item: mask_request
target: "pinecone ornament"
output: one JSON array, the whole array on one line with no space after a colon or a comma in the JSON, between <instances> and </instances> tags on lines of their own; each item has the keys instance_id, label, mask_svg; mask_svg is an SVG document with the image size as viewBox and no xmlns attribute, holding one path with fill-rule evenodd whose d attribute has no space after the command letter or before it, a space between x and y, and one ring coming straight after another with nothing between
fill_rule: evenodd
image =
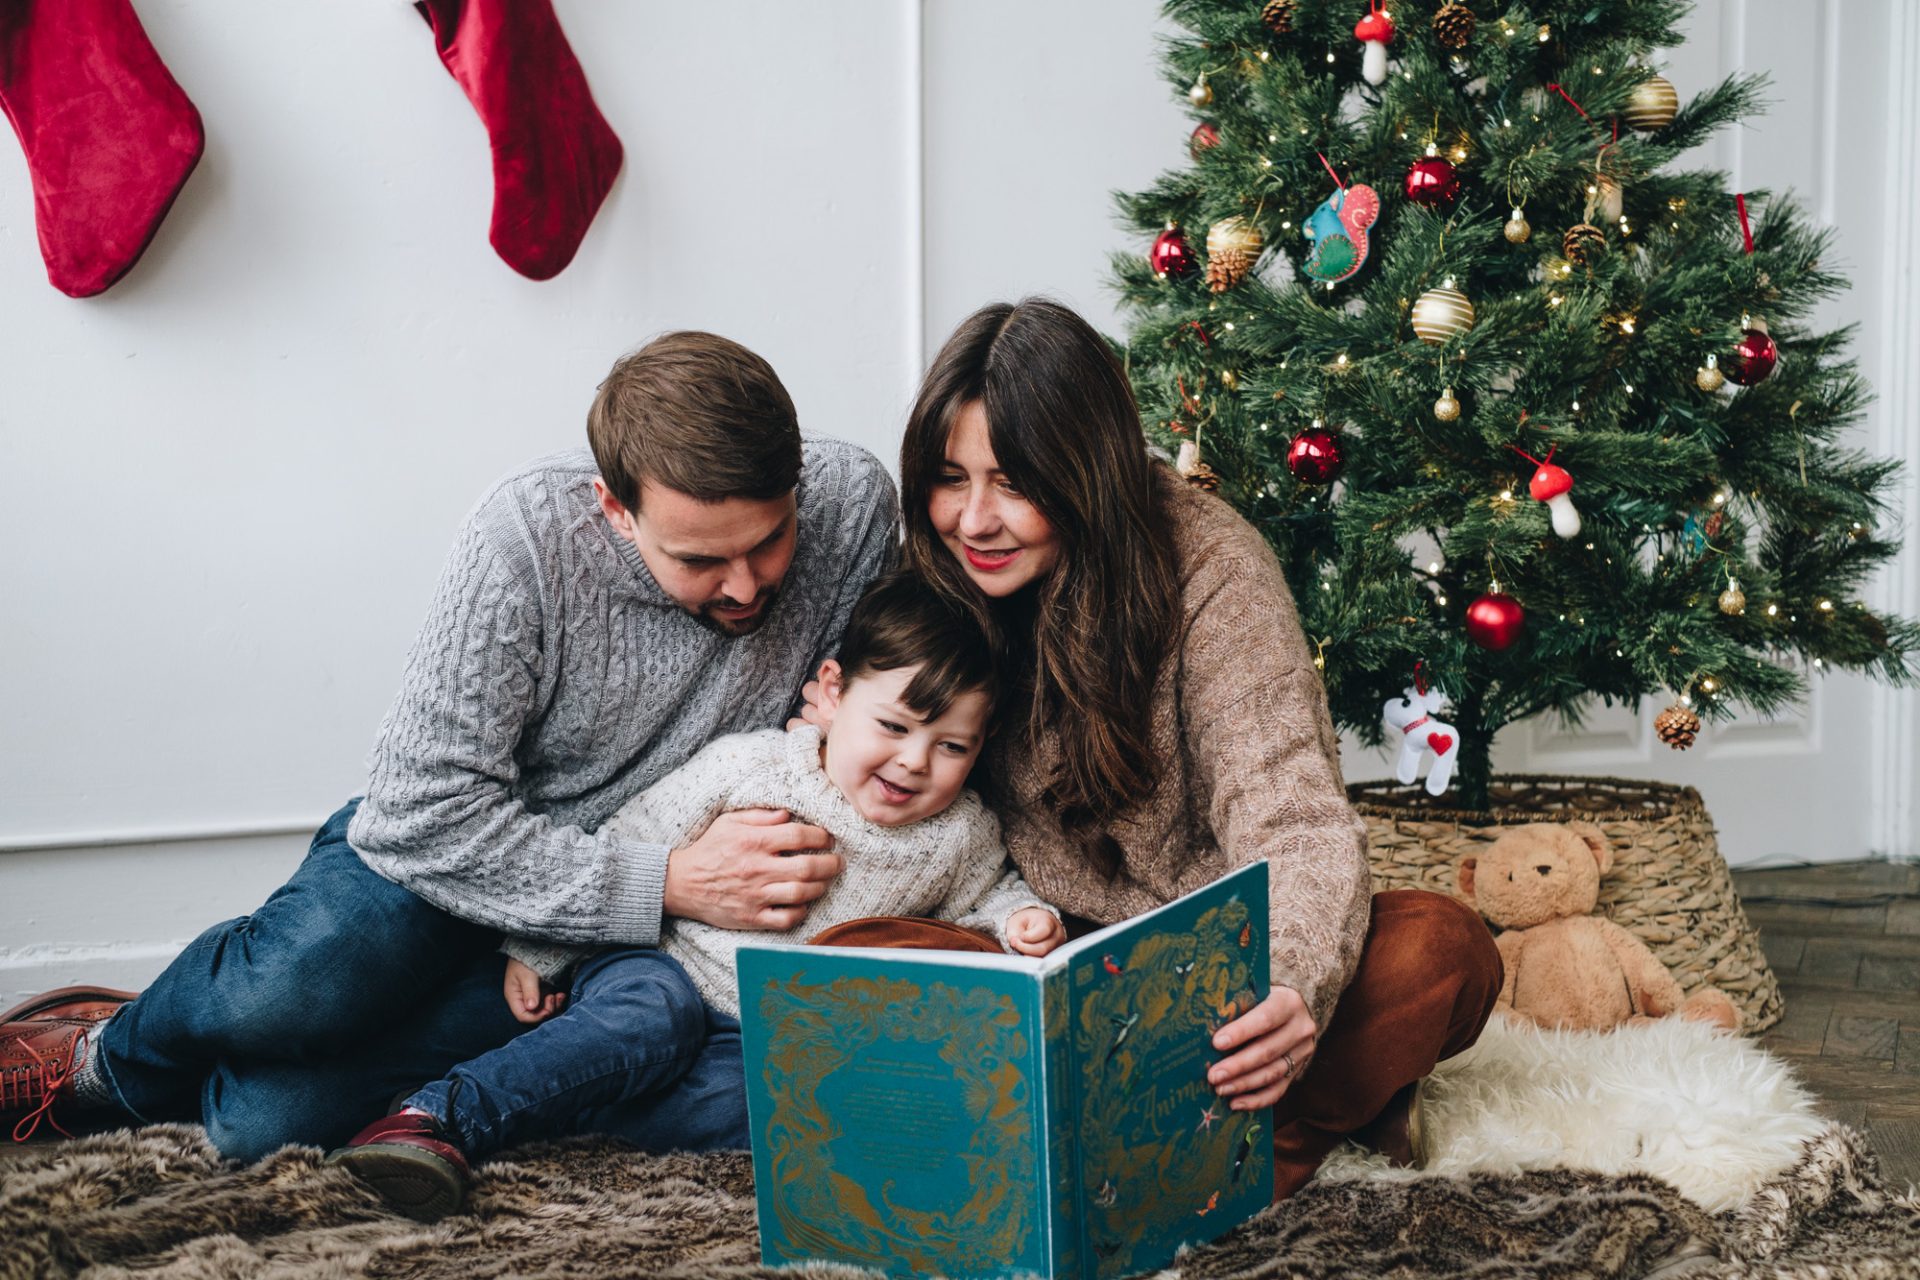
<instances>
[{"instance_id":1,"label":"pinecone ornament","mask_svg":"<svg viewBox=\"0 0 1920 1280\"><path fill-rule=\"evenodd\" d=\"M1456 50L1464 48L1471 41L1477 21L1469 8L1458 0L1448 0L1435 14L1432 20L1432 28L1439 43L1445 47Z\"/></svg>"},{"instance_id":2,"label":"pinecone ornament","mask_svg":"<svg viewBox=\"0 0 1920 1280\"><path fill-rule=\"evenodd\" d=\"M1215 223L1209 231L1207 242L1208 258L1206 272L1207 283L1212 292L1222 292L1243 280L1255 265L1263 245L1263 237L1260 231L1242 217L1234 216Z\"/></svg>"},{"instance_id":3,"label":"pinecone ornament","mask_svg":"<svg viewBox=\"0 0 1920 1280\"><path fill-rule=\"evenodd\" d=\"M1581 223L1569 228L1563 236L1563 253L1566 258L1577 265L1587 266L1605 252L1606 244L1604 232L1593 224Z\"/></svg>"},{"instance_id":4,"label":"pinecone ornament","mask_svg":"<svg viewBox=\"0 0 1920 1280\"><path fill-rule=\"evenodd\" d=\"M1190 440L1181 443L1174 469L1193 487L1209 492L1217 492L1221 483L1218 474L1200 458L1198 442Z\"/></svg>"},{"instance_id":5,"label":"pinecone ornament","mask_svg":"<svg viewBox=\"0 0 1920 1280\"><path fill-rule=\"evenodd\" d=\"M1676 702L1656 717L1655 728L1661 740L1673 750L1686 750L1693 745L1701 726L1700 718L1685 705Z\"/></svg>"},{"instance_id":6,"label":"pinecone ornament","mask_svg":"<svg viewBox=\"0 0 1920 1280\"><path fill-rule=\"evenodd\" d=\"M1220 476L1209 466L1203 462L1195 465L1194 469L1185 476L1187 483L1196 488L1208 492L1217 492L1221 485Z\"/></svg>"},{"instance_id":7,"label":"pinecone ornament","mask_svg":"<svg viewBox=\"0 0 1920 1280\"><path fill-rule=\"evenodd\" d=\"M1292 32L1294 19L1298 8L1298 0L1268 0L1261 12L1262 21L1275 34L1284 35Z\"/></svg>"}]
</instances>

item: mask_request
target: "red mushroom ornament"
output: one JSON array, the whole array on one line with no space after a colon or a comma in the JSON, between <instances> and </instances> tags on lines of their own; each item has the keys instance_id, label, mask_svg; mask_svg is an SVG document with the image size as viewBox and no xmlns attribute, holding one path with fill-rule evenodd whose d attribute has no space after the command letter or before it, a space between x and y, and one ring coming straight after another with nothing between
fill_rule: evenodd
<instances>
[{"instance_id":1,"label":"red mushroom ornament","mask_svg":"<svg viewBox=\"0 0 1920 1280\"><path fill-rule=\"evenodd\" d=\"M1534 462L1537 468L1529 483L1529 492L1533 499L1547 503L1549 508L1551 525L1555 533L1563 539L1572 539L1580 533L1582 525L1581 518L1569 495L1573 485L1572 477L1565 469L1552 463L1553 449L1544 460L1536 459L1515 447L1516 452Z\"/></svg>"},{"instance_id":2,"label":"red mushroom ornament","mask_svg":"<svg viewBox=\"0 0 1920 1280\"><path fill-rule=\"evenodd\" d=\"M1387 74L1387 59L1386 46L1394 37L1395 27L1388 15L1381 9L1377 0L1373 0L1371 11L1356 24L1354 34L1365 46L1362 67L1363 78L1370 84L1376 86L1383 83Z\"/></svg>"}]
</instances>

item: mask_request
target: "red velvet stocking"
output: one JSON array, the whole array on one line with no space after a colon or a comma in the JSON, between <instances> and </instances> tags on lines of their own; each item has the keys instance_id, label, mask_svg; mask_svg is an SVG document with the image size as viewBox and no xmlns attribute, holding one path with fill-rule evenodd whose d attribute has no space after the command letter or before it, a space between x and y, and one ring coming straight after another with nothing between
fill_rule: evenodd
<instances>
[{"instance_id":1,"label":"red velvet stocking","mask_svg":"<svg viewBox=\"0 0 1920 1280\"><path fill-rule=\"evenodd\" d=\"M489 134L496 191L489 240L502 259L522 274L540 281L554 276L570 262L621 166L623 147L595 106L583 73L557 21L550 0L422 0L417 6L432 26L439 55L480 116Z\"/></svg>"},{"instance_id":2,"label":"red velvet stocking","mask_svg":"<svg viewBox=\"0 0 1920 1280\"><path fill-rule=\"evenodd\" d=\"M99 294L125 274L140 257L203 152L204 135L199 114L164 66L127 0L0 0L0 102L23 145L33 188L38 236L52 285L75 298Z\"/></svg>"}]
</instances>

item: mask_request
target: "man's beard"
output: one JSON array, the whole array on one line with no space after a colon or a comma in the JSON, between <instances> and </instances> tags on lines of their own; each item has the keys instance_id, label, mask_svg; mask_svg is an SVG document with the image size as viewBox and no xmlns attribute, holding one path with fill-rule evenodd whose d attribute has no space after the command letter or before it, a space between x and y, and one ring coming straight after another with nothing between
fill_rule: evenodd
<instances>
[{"instance_id":1,"label":"man's beard","mask_svg":"<svg viewBox=\"0 0 1920 1280\"><path fill-rule=\"evenodd\" d=\"M766 587L754 598L759 605L758 610L747 619L736 621L715 616L711 611L719 605L736 603L724 600L706 602L693 615L700 624L720 634L732 637L745 636L759 629L770 616L778 593L778 587Z\"/></svg>"}]
</instances>

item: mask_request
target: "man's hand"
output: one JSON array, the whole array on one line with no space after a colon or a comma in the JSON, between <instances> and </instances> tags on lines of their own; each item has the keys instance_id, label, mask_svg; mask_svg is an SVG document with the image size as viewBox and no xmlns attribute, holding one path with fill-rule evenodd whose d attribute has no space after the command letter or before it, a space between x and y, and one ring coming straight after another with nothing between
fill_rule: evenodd
<instances>
[{"instance_id":1,"label":"man's hand","mask_svg":"<svg viewBox=\"0 0 1920 1280\"><path fill-rule=\"evenodd\" d=\"M539 974L517 959L508 958L504 984L505 998L514 1017L522 1023L530 1025L538 1024L558 1013L564 1007L567 997L566 992L556 990L542 980Z\"/></svg>"},{"instance_id":2,"label":"man's hand","mask_svg":"<svg viewBox=\"0 0 1920 1280\"><path fill-rule=\"evenodd\" d=\"M1020 955L1043 956L1067 940L1067 932L1061 921L1053 912L1037 907L1028 907L1018 911L1008 918L1005 930L1009 946Z\"/></svg>"},{"instance_id":3,"label":"man's hand","mask_svg":"<svg viewBox=\"0 0 1920 1280\"><path fill-rule=\"evenodd\" d=\"M830 852L833 838L822 828L790 821L788 811L756 809L722 813L696 841L669 854L663 904L665 914L728 929L789 930L803 921L812 902L822 896L844 865L840 856Z\"/></svg>"},{"instance_id":4,"label":"man's hand","mask_svg":"<svg viewBox=\"0 0 1920 1280\"><path fill-rule=\"evenodd\" d=\"M1249 1110L1273 1106L1306 1068L1316 1046L1316 1029L1301 997L1291 989L1275 986L1265 1000L1215 1033L1211 1045L1219 1052L1235 1051L1208 1070L1208 1083L1236 1110Z\"/></svg>"}]
</instances>

